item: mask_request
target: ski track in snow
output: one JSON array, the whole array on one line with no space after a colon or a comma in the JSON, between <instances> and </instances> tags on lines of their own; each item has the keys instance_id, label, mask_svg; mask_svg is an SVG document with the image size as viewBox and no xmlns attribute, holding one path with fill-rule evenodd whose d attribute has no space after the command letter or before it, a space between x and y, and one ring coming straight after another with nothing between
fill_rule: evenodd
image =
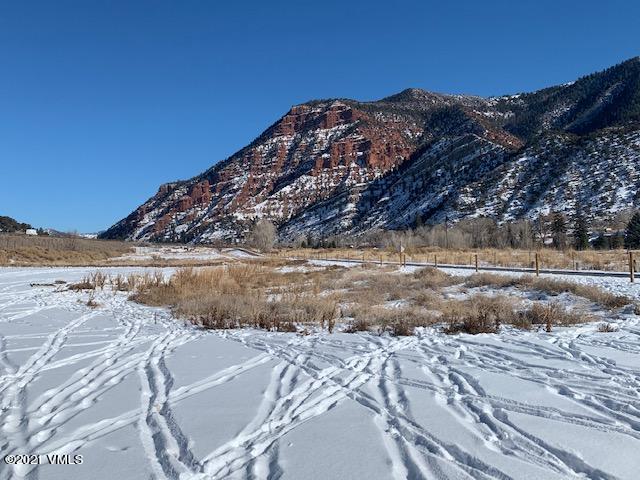
<instances>
[{"instance_id":1,"label":"ski track in snow","mask_svg":"<svg viewBox=\"0 0 640 480\"><path fill-rule=\"evenodd\" d=\"M619 333L597 334L595 325L558 330L552 334L506 330L499 335L447 336L428 328L414 336L398 338L368 334L317 334L303 336L246 330L205 332L173 319L167 311L131 303L123 293L97 292L98 309L86 307L87 294L30 286L30 282L73 281L96 269L0 269L0 454L76 453L118 450L119 455L135 455L141 470L129 478L188 479L250 478L255 479L297 478L288 469L307 467L306 478L328 478L314 468L315 452L311 447L301 459L287 453L294 434L320 425L346 405L353 405L362 414L356 418L340 417L346 432L323 431L331 439L348 433L350 422L366 422L378 435L353 440L353 468L341 478L358 478L358 465L368 461L368 445L377 445L386 467L367 477L401 479L632 478L640 465L640 325L632 314L619 322ZM222 344L241 352L227 365L196 369L200 377L182 381L189 364L176 370L173 362L183 350L203 341L212 344L206 352L213 359ZM244 414L233 435L222 435L222 422L234 412L216 407L221 389L237 388L238 399L245 396L244 386L256 381L254 375L262 376L261 396ZM0 465L0 479L47 479L60 467ZM88 453L82 466L68 466L66 478L96 478ZM582 449L579 436L603 443L601 454ZM212 406L207 414L185 409L186 403L201 399ZM579 432L574 444L558 433L564 430ZM196 418L201 427L197 433L187 418ZM607 438L615 442L615 447L607 448ZM119 450L113 444L126 442Z\"/></svg>"}]
</instances>

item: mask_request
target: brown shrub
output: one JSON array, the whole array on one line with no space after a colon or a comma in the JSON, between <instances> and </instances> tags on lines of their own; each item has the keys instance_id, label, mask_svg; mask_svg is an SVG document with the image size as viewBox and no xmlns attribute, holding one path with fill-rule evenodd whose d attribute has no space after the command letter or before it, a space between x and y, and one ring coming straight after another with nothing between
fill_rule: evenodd
<instances>
[{"instance_id":1,"label":"brown shrub","mask_svg":"<svg viewBox=\"0 0 640 480\"><path fill-rule=\"evenodd\" d=\"M354 333L364 331L369 331L370 327L370 324L368 320L365 316L357 316L353 320L349 322L343 332L350 333Z\"/></svg>"},{"instance_id":2,"label":"brown shrub","mask_svg":"<svg viewBox=\"0 0 640 480\"><path fill-rule=\"evenodd\" d=\"M387 308L379 306L372 306L356 304L344 309L342 316L352 318L344 331L348 333L353 333L361 331L368 331L374 328L381 334L387 332L395 336L411 335L416 327L422 327L434 324L438 320L436 315L423 309L414 307Z\"/></svg>"},{"instance_id":3,"label":"brown shrub","mask_svg":"<svg viewBox=\"0 0 640 480\"><path fill-rule=\"evenodd\" d=\"M456 300L443 303L441 307L442 311L442 320L446 323L445 332L450 334L463 332L472 334L485 333L497 333L502 323L513 323L516 316L513 303L504 297L490 297L481 295L477 295L469 299L460 301Z\"/></svg>"},{"instance_id":4,"label":"brown shrub","mask_svg":"<svg viewBox=\"0 0 640 480\"><path fill-rule=\"evenodd\" d=\"M553 325L563 325L561 326L572 325L592 321L591 317L587 315L582 315L578 313L566 310L563 306L555 302L547 304L536 302L528 310L524 312L524 317L523 321L533 325L545 325L545 328L549 333L552 329Z\"/></svg>"},{"instance_id":5,"label":"brown shrub","mask_svg":"<svg viewBox=\"0 0 640 480\"><path fill-rule=\"evenodd\" d=\"M419 290L415 292L410 292L410 296L409 298L414 305L437 310L439 305L442 300L440 296L431 290Z\"/></svg>"},{"instance_id":6,"label":"brown shrub","mask_svg":"<svg viewBox=\"0 0 640 480\"><path fill-rule=\"evenodd\" d=\"M436 268L432 267L426 267L415 271L413 274L413 278L419 281L419 286L423 288L437 289L456 284L461 283L463 279L459 279Z\"/></svg>"}]
</instances>

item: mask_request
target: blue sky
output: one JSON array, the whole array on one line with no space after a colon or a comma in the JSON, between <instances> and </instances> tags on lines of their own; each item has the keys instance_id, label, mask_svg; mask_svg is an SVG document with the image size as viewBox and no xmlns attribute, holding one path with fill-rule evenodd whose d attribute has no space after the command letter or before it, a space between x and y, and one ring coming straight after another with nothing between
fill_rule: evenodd
<instances>
[{"instance_id":1,"label":"blue sky","mask_svg":"<svg viewBox=\"0 0 640 480\"><path fill-rule=\"evenodd\" d=\"M378 99L409 87L452 93L470 93L486 96L527 91L568 81L640 54L640 2L632 1L432 1L233 1L14 1L0 0L0 213L40 226L88 232L107 228L154 194L160 183L194 176L248 143L295 104L317 98L346 97L364 100Z\"/></svg>"}]
</instances>

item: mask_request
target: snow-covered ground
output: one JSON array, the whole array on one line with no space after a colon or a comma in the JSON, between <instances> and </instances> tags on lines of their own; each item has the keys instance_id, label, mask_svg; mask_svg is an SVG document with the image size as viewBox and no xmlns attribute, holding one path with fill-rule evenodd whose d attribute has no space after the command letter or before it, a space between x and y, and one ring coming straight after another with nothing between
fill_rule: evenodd
<instances>
[{"instance_id":1,"label":"snow-covered ground","mask_svg":"<svg viewBox=\"0 0 640 480\"><path fill-rule=\"evenodd\" d=\"M142 247L135 247L133 252L117 257L110 259L114 262L131 261L141 262L155 260L197 260L201 261L218 260L225 260L243 258L250 258L258 256L258 255L245 249L239 248L230 248L218 249L209 247L197 246L144 246Z\"/></svg>"},{"instance_id":2,"label":"snow-covered ground","mask_svg":"<svg viewBox=\"0 0 640 480\"><path fill-rule=\"evenodd\" d=\"M3 269L0 277L0 454L65 453L82 456L83 464L70 465L8 466L0 462L0 478L77 479L206 478L323 479L384 479L407 478L497 479L638 478L640 459L640 324L630 314L615 333L597 333L595 324L555 330L552 334L506 329L498 335L448 336L428 328L416 336L395 338L370 334L319 333L307 336L256 331L201 331L174 319L164 310L128 302L125 294L97 293L98 309L86 307L88 293L54 292L55 287L32 287L28 284L77 280L95 268ZM112 269L105 271L126 272L134 269Z\"/></svg>"}]
</instances>

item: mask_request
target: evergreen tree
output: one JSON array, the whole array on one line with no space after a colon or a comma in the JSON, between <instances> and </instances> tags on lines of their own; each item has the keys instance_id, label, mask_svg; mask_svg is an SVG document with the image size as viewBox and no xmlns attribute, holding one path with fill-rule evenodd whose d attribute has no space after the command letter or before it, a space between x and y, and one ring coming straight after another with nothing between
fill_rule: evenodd
<instances>
[{"instance_id":1,"label":"evergreen tree","mask_svg":"<svg viewBox=\"0 0 640 480\"><path fill-rule=\"evenodd\" d=\"M565 217L562 213L557 212L552 214L551 230L552 234L553 244L555 248L560 249L564 249L566 246L566 235L567 229Z\"/></svg>"},{"instance_id":2,"label":"evergreen tree","mask_svg":"<svg viewBox=\"0 0 640 480\"><path fill-rule=\"evenodd\" d=\"M640 212L636 212L632 217L627 226L625 232L624 244L625 248L630 249L640 249Z\"/></svg>"},{"instance_id":3,"label":"evergreen tree","mask_svg":"<svg viewBox=\"0 0 640 480\"><path fill-rule=\"evenodd\" d=\"M596 239L594 240L593 245L594 249L599 250L609 249L610 247L608 238L606 237L604 233L600 233Z\"/></svg>"},{"instance_id":4,"label":"evergreen tree","mask_svg":"<svg viewBox=\"0 0 640 480\"><path fill-rule=\"evenodd\" d=\"M578 211L575 218L574 235L574 247L578 250L584 250L589 248L589 235L586 220L582 213L583 212Z\"/></svg>"}]
</instances>

